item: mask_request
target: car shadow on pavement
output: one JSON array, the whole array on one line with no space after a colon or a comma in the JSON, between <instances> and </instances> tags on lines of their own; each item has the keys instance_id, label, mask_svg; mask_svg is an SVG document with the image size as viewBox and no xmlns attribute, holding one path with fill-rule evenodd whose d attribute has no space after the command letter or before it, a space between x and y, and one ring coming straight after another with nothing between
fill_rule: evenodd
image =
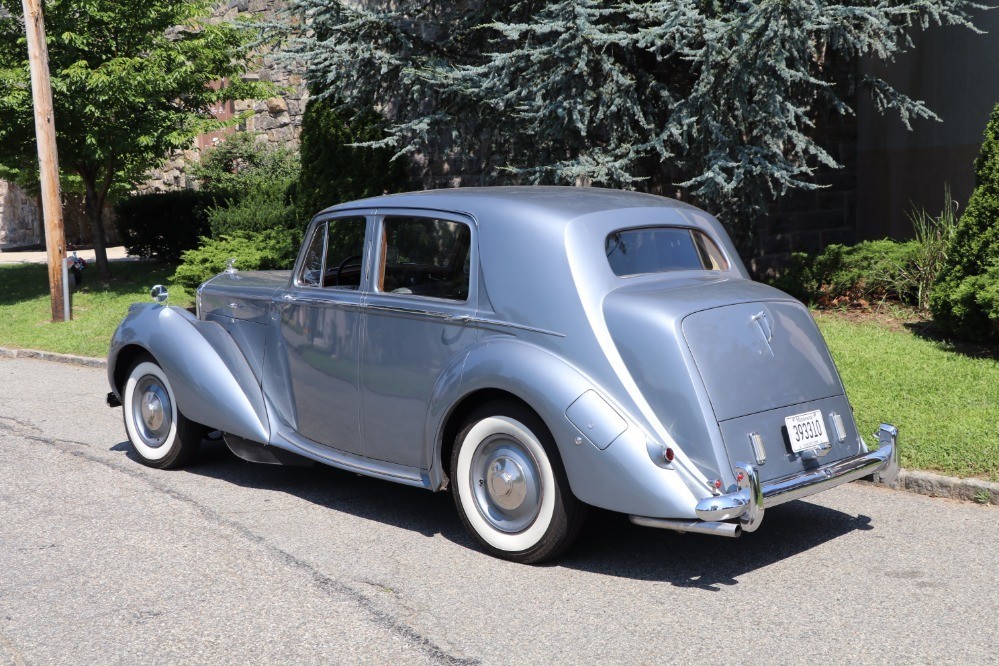
<instances>
[{"instance_id":1,"label":"car shadow on pavement","mask_svg":"<svg viewBox=\"0 0 999 666\"><path fill-rule=\"evenodd\" d=\"M739 576L791 557L852 532L872 530L871 519L866 515L855 516L805 501L796 501L767 510L760 530L735 539L701 534L686 534L634 525L623 515L601 510L592 510L581 534L574 547L559 564L568 568L627 578L667 582L677 586L714 591L738 584Z\"/></svg>"},{"instance_id":2,"label":"car shadow on pavement","mask_svg":"<svg viewBox=\"0 0 999 666\"><path fill-rule=\"evenodd\" d=\"M805 501L796 501L767 510L761 530L736 539L696 534L685 534L632 525L625 515L592 508L582 532L570 550L546 567L565 568L624 578L664 582L683 587L715 591L737 584L740 576L788 558L852 532L874 529L868 516L855 516ZM439 535L465 548L477 548L460 523L449 492L435 493L367 477L323 465L308 467L286 467L245 462L230 453L222 442L204 442L197 463L182 471L221 480L243 487L282 492L323 507L430 536ZM139 464L139 458L127 441L111 448Z\"/></svg>"}]
</instances>

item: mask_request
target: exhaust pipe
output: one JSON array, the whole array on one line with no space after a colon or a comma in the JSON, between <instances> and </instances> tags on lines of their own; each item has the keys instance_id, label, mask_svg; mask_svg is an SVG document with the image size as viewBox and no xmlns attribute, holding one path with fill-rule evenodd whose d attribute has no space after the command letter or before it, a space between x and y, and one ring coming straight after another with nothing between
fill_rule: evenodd
<instances>
[{"instance_id":1,"label":"exhaust pipe","mask_svg":"<svg viewBox=\"0 0 999 666\"><path fill-rule=\"evenodd\" d=\"M742 527L736 523L721 522L687 521L654 518L632 515L628 517L632 523L642 526L676 531L682 533L689 532L736 538L742 534Z\"/></svg>"}]
</instances>

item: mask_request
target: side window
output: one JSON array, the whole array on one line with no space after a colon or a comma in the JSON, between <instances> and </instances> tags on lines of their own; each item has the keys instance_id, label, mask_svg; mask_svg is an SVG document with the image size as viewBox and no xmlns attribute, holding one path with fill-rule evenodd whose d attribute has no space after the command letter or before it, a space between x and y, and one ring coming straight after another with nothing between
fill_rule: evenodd
<instances>
[{"instance_id":1,"label":"side window","mask_svg":"<svg viewBox=\"0 0 999 666\"><path fill-rule=\"evenodd\" d=\"M355 290L359 288L361 282L365 228L366 222L364 217L358 218L343 218L330 220L328 224L327 243L323 286Z\"/></svg>"},{"instance_id":2,"label":"side window","mask_svg":"<svg viewBox=\"0 0 999 666\"><path fill-rule=\"evenodd\" d=\"M378 288L384 292L415 295L461 301L468 300L471 230L466 224L442 219L402 216L389 216L384 219Z\"/></svg>"},{"instance_id":3,"label":"side window","mask_svg":"<svg viewBox=\"0 0 999 666\"><path fill-rule=\"evenodd\" d=\"M322 269L323 252L325 237L326 224L320 224L316 229L310 241L301 272L298 277L299 283L305 286L319 286Z\"/></svg>"},{"instance_id":4,"label":"side window","mask_svg":"<svg viewBox=\"0 0 999 666\"><path fill-rule=\"evenodd\" d=\"M301 272L299 276L299 283L305 286L319 286L355 290L359 288L361 279L365 228L366 224L365 217L334 219L318 226L310 240Z\"/></svg>"}]
</instances>

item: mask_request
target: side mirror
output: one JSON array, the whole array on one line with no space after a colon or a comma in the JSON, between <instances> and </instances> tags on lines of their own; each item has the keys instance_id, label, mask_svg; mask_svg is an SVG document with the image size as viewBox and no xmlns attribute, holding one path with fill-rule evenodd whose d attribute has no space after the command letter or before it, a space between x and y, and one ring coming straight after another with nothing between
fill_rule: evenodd
<instances>
[{"instance_id":1,"label":"side mirror","mask_svg":"<svg viewBox=\"0 0 999 666\"><path fill-rule=\"evenodd\" d=\"M159 303L163 303L167 300L169 295L166 287L162 285L155 285L150 291L150 295L153 300Z\"/></svg>"}]
</instances>

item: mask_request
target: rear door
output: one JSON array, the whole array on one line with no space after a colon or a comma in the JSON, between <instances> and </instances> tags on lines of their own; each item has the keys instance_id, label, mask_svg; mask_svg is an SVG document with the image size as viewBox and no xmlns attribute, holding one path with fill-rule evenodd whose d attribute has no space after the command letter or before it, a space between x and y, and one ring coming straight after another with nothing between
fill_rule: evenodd
<instances>
[{"instance_id":1,"label":"rear door","mask_svg":"<svg viewBox=\"0 0 999 666\"><path fill-rule=\"evenodd\" d=\"M376 221L372 244L375 257L370 291L366 297L362 325L361 399L362 427L366 455L376 459L426 469L430 464L423 436L430 404L438 381L476 338L477 330L464 324L460 317L475 315L475 226L469 218L437 212L387 211Z\"/></svg>"}]
</instances>

